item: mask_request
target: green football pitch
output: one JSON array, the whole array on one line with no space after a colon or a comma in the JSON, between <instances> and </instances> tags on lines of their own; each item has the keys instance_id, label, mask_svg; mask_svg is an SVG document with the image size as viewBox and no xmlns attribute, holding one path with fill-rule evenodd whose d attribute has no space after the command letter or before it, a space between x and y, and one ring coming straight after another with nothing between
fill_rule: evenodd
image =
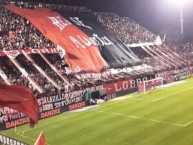
<instances>
[{"instance_id":1,"label":"green football pitch","mask_svg":"<svg viewBox=\"0 0 193 145\"><path fill-rule=\"evenodd\" d=\"M134 93L123 96L118 100L109 101L84 111L76 112L66 112L56 116L39 121L35 128L30 128L29 125L24 125L16 128L1 132L3 134L29 144L33 145L41 131L43 131L45 136L47 145L193 145L193 79L187 79L177 84L150 91L145 94L140 94Z\"/></svg>"}]
</instances>

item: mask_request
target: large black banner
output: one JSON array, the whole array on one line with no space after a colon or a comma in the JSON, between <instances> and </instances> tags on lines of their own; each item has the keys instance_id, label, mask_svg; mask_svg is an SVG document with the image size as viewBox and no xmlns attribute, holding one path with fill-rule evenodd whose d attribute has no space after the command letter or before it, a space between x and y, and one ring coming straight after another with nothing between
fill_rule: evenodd
<instances>
[{"instance_id":1,"label":"large black banner","mask_svg":"<svg viewBox=\"0 0 193 145\"><path fill-rule=\"evenodd\" d=\"M99 46L99 47L101 54L108 64L112 67L119 67L127 65L131 65L140 63L140 59L123 43L103 28L102 27L98 21L96 20L95 16L90 14L91 13L84 12L80 13L76 12L72 12L60 11L59 12L64 18L69 20L72 23L78 27L86 34L89 36L92 42ZM79 40L75 40L76 42L81 44L84 45L89 43L89 41L81 39Z\"/></svg>"}]
</instances>

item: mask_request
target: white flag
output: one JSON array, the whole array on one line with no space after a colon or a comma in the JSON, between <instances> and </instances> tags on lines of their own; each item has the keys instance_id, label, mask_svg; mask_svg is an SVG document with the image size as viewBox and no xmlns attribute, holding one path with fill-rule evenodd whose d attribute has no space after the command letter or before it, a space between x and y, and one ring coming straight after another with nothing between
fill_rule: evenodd
<instances>
[{"instance_id":1,"label":"white flag","mask_svg":"<svg viewBox=\"0 0 193 145\"><path fill-rule=\"evenodd\" d=\"M154 42L155 45L162 45L162 41L160 37L161 36L157 36L156 40Z\"/></svg>"}]
</instances>

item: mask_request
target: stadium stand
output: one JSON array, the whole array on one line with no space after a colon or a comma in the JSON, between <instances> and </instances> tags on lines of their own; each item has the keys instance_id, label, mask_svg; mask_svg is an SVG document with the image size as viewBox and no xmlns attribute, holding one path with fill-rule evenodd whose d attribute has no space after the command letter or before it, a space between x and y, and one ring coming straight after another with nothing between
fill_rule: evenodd
<instances>
[{"instance_id":1,"label":"stadium stand","mask_svg":"<svg viewBox=\"0 0 193 145\"><path fill-rule=\"evenodd\" d=\"M127 17L121 17L115 14L111 13L95 13L96 17L97 15L97 20L108 30L123 41L124 42L128 44L136 43L149 42L153 42L156 38L156 36L152 33L143 27L141 26L131 19Z\"/></svg>"},{"instance_id":2,"label":"stadium stand","mask_svg":"<svg viewBox=\"0 0 193 145\"><path fill-rule=\"evenodd\" d=\"M3 51L37 49L53 49L58 47L47 38L37 29L33 25L30 21L10 11L3 6L10 3L19 7L30 9L47 8L60 12L84 14L98 22L105 30L103 32L106 34L116 36L108 39L108 40L116 42L118 47L123 48L123 52L127 51L127 56L112 57L112 59L106 59L105 54L109 56L109 51L113 51L115 49L105 49L103 45L99 44L101 51L105 55L102 55L108 63L110 67L105 67L100 73L86 72L80 69L75 74L72 70L66 60L62 59L58 53L48 54L28 54L30 55L21 54L12 59L7 56L0 56L0 70L5 76L0 78L0 82L5 82L12 85L20 84L29 87L37 97L42 97L46 95L52 95L60 93L66 89L74 90L94 86L108 82L140 77L141 75L152 74L163 71L173 70L193 64L192 54L193 48L193 44L179 45L180 49L172 50L165 45L146 45L145 42L153 42L156 40L156 36L129 18L121 17L115 14L107 13L96 13L84 7L59 5L53 4L25 3L27 2L8 2L2 1L0 7L0 50ZM127 47L123 44L134 44L132 43L140 44L139 46L132 48ZM190 58L188 62L182 58ZM115 55L118 52L114 52Z\"/></svg>"}]
</instances>

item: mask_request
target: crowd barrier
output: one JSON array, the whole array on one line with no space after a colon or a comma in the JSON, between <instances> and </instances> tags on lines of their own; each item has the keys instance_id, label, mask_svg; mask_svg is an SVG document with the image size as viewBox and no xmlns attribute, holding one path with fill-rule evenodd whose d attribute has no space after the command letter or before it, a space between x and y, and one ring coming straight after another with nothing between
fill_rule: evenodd
<instances>
[{"instance_id":1,"label":"crowd barrier","mask_svg":"<svg viewBox=\"0 0 193 145\"><path fill-rule=\"evenodd\" d=\"M5 145L28 145L24 143L11 138L0 134L0 143L1 143Z\"/></svg>"}]
</instances>

